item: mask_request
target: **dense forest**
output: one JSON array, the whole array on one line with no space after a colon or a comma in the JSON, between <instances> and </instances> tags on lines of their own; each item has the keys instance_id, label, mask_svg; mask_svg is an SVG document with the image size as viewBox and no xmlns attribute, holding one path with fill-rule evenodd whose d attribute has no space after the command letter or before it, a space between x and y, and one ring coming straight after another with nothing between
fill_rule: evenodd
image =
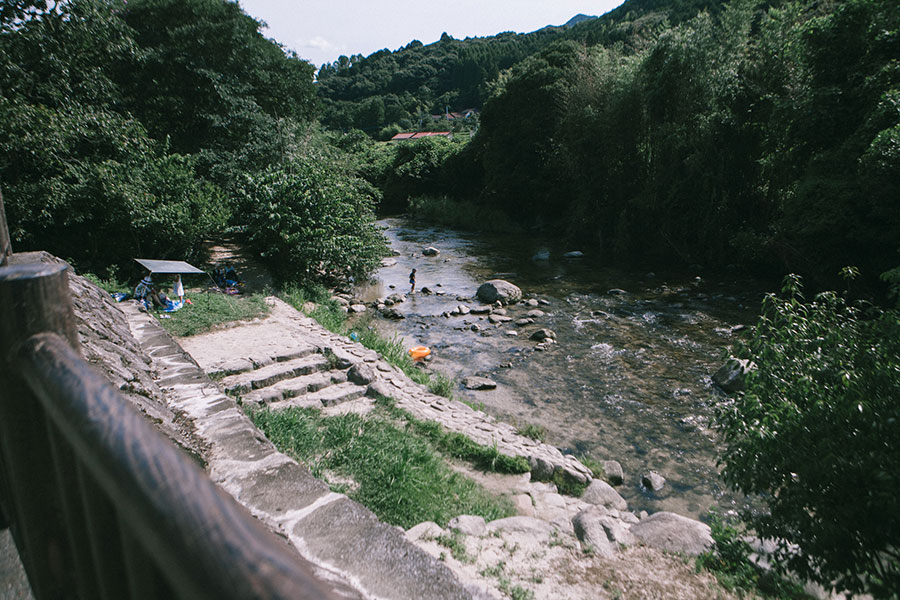
<instances>
[{"instance_id":1,"label":"dense forest","mask_svg":"<svg viewBox=\"0 0 900 600\"><path fill-rule=\"evenodd\" d=\"M229 230L240 233L263 254L281 281L309 278L332 281L369 272L382 256L385 245L372 220L378 193L348 166L350 160L316 124L317 104L313 66L262 36L260 23L244 14L236 3L217 0L73 0L64 3L22 0L4 4L0 13L0 180L15 250L44 249L72 261L78 268L110 276L130 267L132 256L201 260L205 240Z\"/></svg>"}]
</instances>

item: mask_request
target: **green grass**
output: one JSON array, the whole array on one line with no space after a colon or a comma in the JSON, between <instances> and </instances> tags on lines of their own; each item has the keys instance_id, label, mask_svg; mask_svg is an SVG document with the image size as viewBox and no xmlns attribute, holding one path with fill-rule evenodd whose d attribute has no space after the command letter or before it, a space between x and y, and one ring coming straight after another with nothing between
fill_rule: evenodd
<instances>
[{"instance_id":1,"label":"green grass","mask_svg":"<svg viewBox=\"0 0 900 600\"><path fill-rule=\"evenodd\" d=\"M583 454L577 457L580 462L586 467L591 470L593 477L598 478L605 479L605 469L602 463L585 454Z\"/></svg>"},{"instance_id":2,"label":"green grass","mask_svg":"<svg viewBox=\"0 0 900 600\"><path fill-rule=\"evenodd\" d=\"M480 445L461 433L449 432L436 422L418 420L406 411L395 407L392 400L380 397L377 401L378 407L397 422L405 423L405 429L413 435L426 439L437 449L447 456L467 461L479 468L487 471L514 474L529 472L530 468L527 460L522 457L513 457L500 453L496 445L490 446Z\"/></svg>"},{"instance_id":3,"label":"green grass","mask_svg":"<svg viewBox=\"0 0 900 600\"><path fill-rule=\"evenodd\" d=\"M305 303L312 302L316 304L316 308L306 315L314 319L331 332L348 337L353 331L357 333L359 343L383 356L386 361L398 367L412 380L427 387L431 393L452 399L457 384L455 380L440 373L425 370L416 366L415 362L410 358L399 337L387 338L379 334L371 324L371 317L365 317L350 326L347 322L347 316L338 303L331 300L331 294L323 287L304 288L293 286L281 292L280 298L300 311Z\"/></svg>"},{"instance_id":4,"label":"green grass","mask_svg":"<svg viewBox=\"0 0 900 600\"><path fill-rule=\"evenodd\" d=\"M192 304L187 304L180 310L170 313L159 313L159 317L165 315L169 317L160 319L161 325L171 334L178 337L187 337L208 331L219 325L230 322L251 319L263 316L268 313L268 308L262 295L256 294L249 296L232 296L216 293L191 295Z\"/></svg>"},{"instance_id":5,"label":"green grass","mask_svg":"<svg viewBox=\"0 0 900 600\"><path fill-rule=\"evenodd\" d=\"M453 530L449 534L436 537L435 541L439 544L449 549L453 558L462 563L467 564L473 563L475 559L467 553L465 542L465 535L457 530Z\"/></svg>"},{"instance_id":6,"label":"green grass","mask_svg":"<svg viewBox=\"0 0 900 600\"><path fill-rule=\"evenodd\" d=\"M542 442L545 441L547 431L543 426L531 424L527 424L516 429L518 434L531 439Z\"/></svg>"},{"instance_id":7,"label":"green grass","mask_svg":"<svg viewBox=\"0 0 900 600\"><path fill-rule=\"evenodd\" d=\"M262 410L249 413L255 423L279 449L306 465L318 478L330 473L353 480L357 485L336 488L373 511L382 521L407 528L424 521L433 521L445 528L450 519L461 514L481 515L488 521L512 515L515 511L509 500L492 496L470 479L450 469L429 438L418 434L402 424L398 426L394 410L381 401L372 413L364 416L352 414L328 417L313 409Z\"/></svg>"},{"instance_id":8,"label":"green grass","mask_svg":"<svg viewBox=\"0 0 900 600\"><path fill-rule=\"evenodd\" d=\"M113 275L107 279L102 279L98 276L92 273L85 273L83 277L99 287L109 293L127 293L131 291L131 289L128 284L117 280Z\"/></svg>"}]
</instances>

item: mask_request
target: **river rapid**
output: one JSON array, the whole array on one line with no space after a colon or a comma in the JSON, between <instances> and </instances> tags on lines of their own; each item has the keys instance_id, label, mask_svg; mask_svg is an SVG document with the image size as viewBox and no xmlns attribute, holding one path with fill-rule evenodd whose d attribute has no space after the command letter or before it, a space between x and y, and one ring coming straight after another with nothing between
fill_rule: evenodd
<instances>
[{"instance_id":1,"label":"river rapid","mask_svg":"<svg viewBox=\"0 0 900 600\"><path fill-rule=\"evenodd\" d=\"M598 257L563 258L565 252L575 250L532 235L484 235L422 226L400 218L379 221L394 251L396 263L380 268L371 284L356 289L356 295L367 302L395 293L409 294L409 270L417 268L417 291L397 307L407 318L395 321L376 318L369 323L385 335L401 337L405 346L426 345L434 352L428 367L460 380L469 375L487 376L499 384L495 391L456 390L456 397L484 407L485 411L517 426L540 425L546 429L546 442L578 455L586 454L597 460L619 460L625 472L625 483L618 488L632 510L668 511L703 519L710 509L728 513L745 501L725 487L716 468L717 444L712 422L715 407L728 399L710 380L741 327L755 323L765 283L733 275L725 279L707 278L700 267L683 273L634 273L603 266ZM484 315L441 316L461 304L476 306L475 293L481 282L499 277L520 287L525 297L544 301L538 308L545 313L532 325L490 324ZM541 352L528 335L543 326L556 332L558 343ZM654 470L666 479L666 486L656 494L641 487L641 475ZM509 316L520 318L533 307L508 306ZM422 250L430 245L441 251L437 257L423 257ZM422 294L422 288L438 293Z\"/></svg>"}]
</instances>

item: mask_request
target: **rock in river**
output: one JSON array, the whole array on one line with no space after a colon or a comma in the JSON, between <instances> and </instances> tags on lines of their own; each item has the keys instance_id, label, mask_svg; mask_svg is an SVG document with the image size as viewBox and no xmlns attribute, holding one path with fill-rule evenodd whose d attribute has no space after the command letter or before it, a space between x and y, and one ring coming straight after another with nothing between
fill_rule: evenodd
<instances>
[{"instance_id":1,"label":"rock in river","mask_svg":"<svg viewBox=\"0 0 900 600\"><path fill-rule=\"evenodd\" d=\"M547 340L547 339L554 340L556 339L556 333L549 329L544 328L536 331L531 335L529 339L540 342Z\"/></svg>"},{"instance_id":2,"label":"rock in river","mask_svg":"<svg viewBox=\"0 0 900 600\"><path fill-rule=\"evenodd\" d=\"M499 301L503 304L513 304L521 300L522 296L521 289L505 280L495 279L483 283L478 289L476 295L480 301L490 304Z\"/></svg>"},{"instance_id":3,"label":"rock in river","mask_svg":"<svg viewBox=\"0 0 900 600\"><path fill-rule=\"evenodd\" d=\"M732 393L744 390L746 374L757 367L754 363L746 359L738 359L731 356L726 362L712 377L713 381L728 393Z\"/></svg>"},{"instance_id":4,"label":"rock in river","mask_svg":"<svg viewBox=\"0 0 900 600\"><path fill-rule=\"evenodd\" d=\"M474 376L468 376L463 380L463 384L467 389L474 390L489 390L494 389L498 386L494 381L484 377Z\"/></svg>"}]
</instances>

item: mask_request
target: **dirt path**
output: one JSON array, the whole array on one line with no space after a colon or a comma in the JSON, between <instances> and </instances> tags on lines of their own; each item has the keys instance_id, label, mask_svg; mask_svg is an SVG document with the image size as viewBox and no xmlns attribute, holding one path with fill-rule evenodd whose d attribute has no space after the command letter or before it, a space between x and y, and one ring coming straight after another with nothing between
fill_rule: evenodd
<instances>
[{"instance_id":1,"label":"dirt path","mask_svg":"<svg viewBox=\"0 0 900 600\"><path fill-rule=\"evenodd\" d=\"M244 244L235 238L225 238L220 240L210 241L207 246L207 251L209 255L209 262L213 267L230 265L234 267L241 279L245 284L245 293L263 293L274 288L274 280L257 255Z\"/></svg>"}]
</instances>

